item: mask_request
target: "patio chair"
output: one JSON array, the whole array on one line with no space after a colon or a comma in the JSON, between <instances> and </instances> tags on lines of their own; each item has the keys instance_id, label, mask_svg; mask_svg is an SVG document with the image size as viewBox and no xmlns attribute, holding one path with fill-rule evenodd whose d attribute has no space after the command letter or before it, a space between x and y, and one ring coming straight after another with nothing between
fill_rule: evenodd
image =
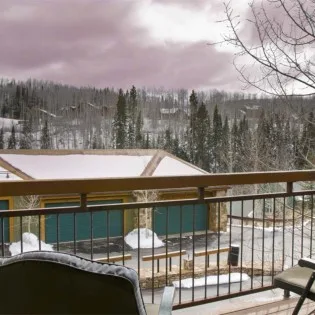
<instances>
[{"instance_id":1,"label":"patio chair","mask_svg":"<svg viewBox=\"0 0 315 315\"><path fill-rule=\"evenodd\" d=\"M285 290L285 297L289 297L289 292L293 292L300 295L297 305L296 305L292 315L296 315L298 314L305 299L307 298L315 301L315 285L313 285L315 278L315 260L308 258L303 258L298 261L298 265L297 265L282 272L275 276L274 281L274 286Z\"/></svg>"},{"instance_id":2,"label":"patio chair","mask_svg":"<svg viewBox=\"0 0 315 315\"><path fill-rule=\"evenodd\" d=\"M142 314L171 314L175 288L170 286L165 288L160 305L152 304L144 304L137 274L133 269L119 265L95 262L74 255L56 252L37 251L29 252L6 258L0 258L0 314Z\"/></svg>"}]
</instances>

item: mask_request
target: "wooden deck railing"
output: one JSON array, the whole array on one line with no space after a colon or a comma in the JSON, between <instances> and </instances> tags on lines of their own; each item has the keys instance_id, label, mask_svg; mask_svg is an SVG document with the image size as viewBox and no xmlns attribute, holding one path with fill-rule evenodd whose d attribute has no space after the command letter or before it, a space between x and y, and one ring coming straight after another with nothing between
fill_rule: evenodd
<instances>
[{"instance_id":1,"label":"wooden deck railing","mask_svg":"<svg viewBox=\"0 0 315 315\"><path fill-rule=\"evenodd\" d=\"M9 255L9 244L23 239L23 234L26 230L25 222L29 218L33 218L31 231L44 241L53 244L55 250L66 251L104 261L114 256L122 257L121 263L137 270L146 301L154 302L160 291L156 289L179 280L175 309L179 308L261 291L272 288L272 277L286 266L293 265L300 256L311 256L314 250L313 233L314 201L315 190L293 191L293 182L315 182L315 171L291 171L289 172L271 172L203 175L197 176L123 178L65 180L38 180L16 181L6 180L0 182L0 200L8 197L18 199L22 196L35 195L40 199L54 201L52 207L47 208L47 203L42 203L39 208L10 209L0 211L0 243L2 255ZM274 184L282 183L278 191L232 196L222 194L218 196L206 194L207 191L224 191L235 186L244 185ZM131 192L140 190L155 190L166 194L162 200L132 200ZM141 246L141 229L146 226L163 241L163 246L156 248L157 239L151 237L152 246ZM239 248L238 266L227 265L229 252L219 250L236 244ZM135 227L137 229L135 247L129 246L123 237ZM162 252L166 259L160 259L159 273L154 266L154 260L142 261L143 256L158 257ZM97 197L107 195L111 201L127 194L131 195L129 199L119 203L109 202ZM199 251L207 253L213 251L219 253L211 264L208 255L198 256ZM249 200L253 214L249 219L245 211L244 202ZM176 251L186 253L172 258L171 263L167 258L169 253ZM264 210L267 202L275 209L267 215ZM220 285L220 274L227 274L226 285ZM181 193L179 198L170 195L169 191L174 189ZM236 202L242 203L238 214L234 212ZM150 218L145 226L141 220L143 215ZM209 276L203 285L197 285L201 278ZM190 288L185 288L187 278L192 278ZM11 230L9 240L5 236L6 228ZM188 194L185 198L187 190L195 191L195 195ZM236 282L233 273L239 273L240 277ZM295 201L297 196L301 196L300 201Z\"/></svg>"}]
</instances>

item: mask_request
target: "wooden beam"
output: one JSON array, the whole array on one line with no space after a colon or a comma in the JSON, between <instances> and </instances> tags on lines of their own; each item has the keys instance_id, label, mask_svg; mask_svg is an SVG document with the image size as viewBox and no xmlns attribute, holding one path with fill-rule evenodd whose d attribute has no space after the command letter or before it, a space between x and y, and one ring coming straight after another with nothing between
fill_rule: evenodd
<instances>
[{"instance_id":1,"label":"wooden beam","mask_svg":"<svg viewBox=\"0 0 315 315\"><path fill-rule=\"evenodd\" d=\"M224 248L214 249L210 249L206 251L199 251L195 252L195 255L196 257L201 256L206 256L219 253L224 252L228 252L230 251L230 247L226 247Z\"/></svg>"},{"instance_id":2,"label":"wooden beam","mask_svg":"<svg viewBox=\"0 0 315 315\"><path fill-rule=\"evenodd\" d=\"M131 260L132 258L131 254L126 254L124 255L113 256L106 258L108 257L96 258L98 259L93 259L93 261L105 263L111 262L112 263L125 260Z\"/></svg>"},{"instance_id":3,"label":"wooden beam","mask_svg":"<svg viewBox=\"0 0 315 315\"><path fill-rule=\"evenodd\" d=\"M176 251L165 253L164 253L153 255L142 256L142 261L148 261L157 260L165 258L176 257L187 254L186 253L186 250L181 250L183 251Z\"/></svg>"},{"instance_id":4,"label":"wooden beam","mask_svg":"<svg viewBox=\"0 0 315 315\"><path fill-rule=\"evenodd\" d=\"M228 174L195 175L197 176L165 176L143 177L115 178L90 179L48 180L29 180L21 181L9 180L0 181L0 196L44 195L51 194L69 194L73 193L82 194L86 194L100 192L116 192L137 190L182 188L187 187L193 188L200 187L211 187L252 184L284 182L311 181L315 181L315 171L306 170L304 171L270 172L238 173Z\"/></svg>"}]
</instances>

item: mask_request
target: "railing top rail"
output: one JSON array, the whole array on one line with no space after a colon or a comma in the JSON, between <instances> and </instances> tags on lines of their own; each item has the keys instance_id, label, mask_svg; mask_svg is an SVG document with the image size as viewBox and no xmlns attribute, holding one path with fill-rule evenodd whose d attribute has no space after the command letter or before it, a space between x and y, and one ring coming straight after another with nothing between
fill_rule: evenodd
<instances>
[{"instance_id":1,"label":"railing top rail","mask_svg":"<svg viewBox=\"0 0 315 315\"><path fill-rule=\"evenodd\" d=\"M13 196L30 195L34 194L38 195L57 194L84 194L100 192L128 191L137 190L164 189L169 189L195 187L216 187L221 186L225 187L233 185L259 184L266 183L309 181L315 181L315 170L304 170L302 171L256 172L250 173L215 174L187 176L165 176L143 177L115 178L91 179L61 179L39 180L30 180L20 181L10 180L0 181L0 196Z\"/></svg>"}]
</instances>

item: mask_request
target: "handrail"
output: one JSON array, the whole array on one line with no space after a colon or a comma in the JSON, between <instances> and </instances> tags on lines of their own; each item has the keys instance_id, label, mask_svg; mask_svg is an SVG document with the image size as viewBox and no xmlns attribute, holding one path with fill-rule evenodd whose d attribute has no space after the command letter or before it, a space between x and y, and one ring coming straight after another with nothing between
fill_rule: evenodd
<instances>
[{"instance_id":1,"label":"handrail","mask_svg":"<svg viewBox=\"0 0 315 315\"><path fill-rule=\"evenodd\" d=\"M302 171L256 172L248 173L218 174L205 175L183 176L170 177L166 176L140 177L118 178L86 179L62 179L40 180L11 180L0 181L0 197L7 196L17 196L37 194L37 195L56 194L69 194L71 193L84 194L99 192L111 192L124 191L173 188L210 187L214 187L223 186L226 190L226 186L284 182L290 183L300 181L315 181L315 170L304 170Z\"/></svg>"}]
</instances>

